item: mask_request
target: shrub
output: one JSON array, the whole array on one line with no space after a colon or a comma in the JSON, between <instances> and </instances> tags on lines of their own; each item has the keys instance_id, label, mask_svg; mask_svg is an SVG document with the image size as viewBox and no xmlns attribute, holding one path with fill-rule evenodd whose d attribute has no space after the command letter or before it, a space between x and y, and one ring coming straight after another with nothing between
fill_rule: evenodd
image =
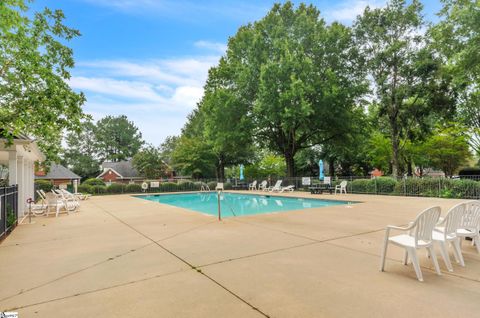
<instances>
[{"instance_id":1,"label":"shrub","mask_svg":"<svg viewBox=\"0 0 480 318\"><path fill-rule=\"evenodd\" d=\"M94 194L103 194L107 192L107 187L102 185L92 185L91 187L93 195Z\"/></svg>"},{"instance_id":2,"label":"shrub","mask_svg":"<svg viewBox=\"0 0 480 318\"><path fill-rule=\"evenodd\" d=\"M480 196L480 182L471 180L453 180L452 183L451 190L452 196L450 197L461 198L473 198L478 199Z\"/></svg>"},{"instance_id":3,"label":"shrub","mask_svg":"<svg viewBox=\"0 0 480 318\"><path fill-rule=\"evenodd\" d=\"M100 185L98 186L105 186L105 182L103 180L95 178L90 178L86 180L81 184L89 185L94 186Z\"/></svg>"},{"instance_id":4,"label":"shrub","mask_svg":"<svg viewBox=\"0 0 480 318\"><path fill-rule=\"evenodd\" d=\"M176 183L168 182L166 182L161 184L159 190L162 192L173 192L178 191L178 187Z\"/></svg>"},{"instance_id":5,"label":"shrub","mask_svg":"<svg viewBox=\"0 0 480 318\"><path fill-rule=\"evenodd\" d=\"M129 193L135 193L142 192L142 189L140 184L129 184L125 186L125 191Z\"/></svg>"},{"instance_id":6,"label":"shrub","mask_svg":"<svg viewBox=\"0 0 480 318\"><path fill-rule=\"evenodd\" d=\"M227 182L225 183L224 184L224 190L231 190L232 188L232 183L228 182Z\"/></svg>"},{"instance_id":7,"label":"shrub","mask_svg":"<svg viewBox=\"0 0 480 318\"><path fill-rule=\"evenodd\" d=\"M349 182L349 186L347 191L349 190L354 193L375 193L375 184L373 180L367 179L360 179Z\"/></svg>"},{"instance_id":8,"label":"shrub","mask_svg":"<svg viewBox=\"0 0 480 318\"><path fill-rule=\"evenodd\" d=\"M177 185L177 191L193 191L201 189L193 182L189 181L180 181Z\"/></svg>"},{"instance_id":9,"label":"shrub","mask_svg":"<svg viewBox=\"0 0 480 318\"><path fill-rule=\"evenodd\" d=\"M376 185L376 192L378 193L385 194L389 194L393 192L394 192L395 186L397 185L397 181L394 179L390 177L379 177L373 180L372 181L377 184Z\"/></svg>"},{"instance_id":10,"label":"shrub","mask_svg":"<svg viewBox=\"0 0 480 318\"><path fill-rule=\"evenodd\" d=\"M210 181L212 182L208 182L207 184L210 190L215 190L216 185L217 187L217 182L215 181Z\"/></svg>"},{"instance_id":11,"label":"shrub","mask_svg":"<svg viewBox=\"0 0 480 318\"><path fill-rule=\"evenodd\" d=\"M93 186L86 184L83 184L79 185L77 190L79 191L77 192L84 193L93 194L94 192L92 191L94 191L92 187L93 187Z\"/></svg>"},{"instance_id":12,"label":"shrub","mask_svg":"<svg viewBox=\"0 0 480 318\"><path fill-rule=\"evenodd\" d=\"M41 180L35 180L35 186L36 190L42 190L46 192L50 192L53 188L53 184L48 180L43 180L39 179Z\"/></svg>"},{"instance_id":13,"label":"shrub","mask_svg":"<svg viewBox=\"0 0 480 318\"><path fill-rule=\"evenodd\" d=\"M125 188L126 187L122 184L118 183L113 183L105 188L108 193L118 194L119 193L123 193Z\"/></svg>"}]
</instances>

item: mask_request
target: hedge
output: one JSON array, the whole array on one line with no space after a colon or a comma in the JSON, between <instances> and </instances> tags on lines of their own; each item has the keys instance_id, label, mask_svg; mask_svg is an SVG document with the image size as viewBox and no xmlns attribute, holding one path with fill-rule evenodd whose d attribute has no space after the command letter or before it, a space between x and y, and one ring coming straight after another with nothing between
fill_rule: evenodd
<instances>
[{"instance_id":1,"label":"hedge","mask_svg":"<svg viewBox=\"0 0 480 318\"><path fill-rule=\"evenodd\" d=\"M93 186L86 184L82 184L80 185L79 185L77 190L79 191L77 192L84 193L93 194L94 192L93 193L93 188L92 188Z\"/></svg>"},{"instance_id":2,"label":"hedge","mask_svg":"<svg viewBox=\"0 0 480 318\"><path fill-rule=\"evenodd\" d=\"M86 180L81 184L87 185L96 186L94 185L105 186L105 182L103 180L95 178L90 178Z\"/></svg>"},{"instance_id":3,"label":"hedge","mask_svg":"<svg viewBox=\"0 0 480 318\"><path fill-rule=\"evenodd\" d=\"M120 193L124 193L125 191L125 185L123 184L117 183L113 183L106 187L106 192L109 193L116 194Z\"/></svg>"},{"instance_id":4,"label":"hedge","mask_svg":"<svg viewBox=\"0 0 480 318\"><path fill-rule=\"evenodd\" d=\"M125 191L129 193L135 193L142 192L142 189L140 184L129 184L125 186Z\"/></svg>"},{"instance_id":5,"label":"hedge","mask_svg":"<svg viewBox=\"0 0 480 318\"><path fill-rule=\"evenodd\" d=\"M50 192L53 188L54 187L52 183L48 180L44 180L40 179L39 180L35 180L35 186L36 190L42 190L46 192Z\"/></svg>"}]
</instances>

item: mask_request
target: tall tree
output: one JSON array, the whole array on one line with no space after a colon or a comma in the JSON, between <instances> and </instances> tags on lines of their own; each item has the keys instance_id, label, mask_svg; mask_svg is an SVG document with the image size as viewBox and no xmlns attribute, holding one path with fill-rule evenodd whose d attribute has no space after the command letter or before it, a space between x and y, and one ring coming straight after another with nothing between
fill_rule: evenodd
<instances>
[{"instance_id":1,"label":"tall tree","mask_svg":"<svg viewBox=\"0 0 480 318\"><path fill-rule=\"evenodd\" d=\"M100 169L100 164L98 159L95 136L95 125L90 121L82 122L82 129L78 132L72 132L68 134L65 140L67 145L66 149L63 152L62 163L72 169L72 171L84 178L96 177Z\"/></svg>"},{"instance_id":2,"label":"tall tree","mask_svg":"<svg viewBox=\"0 0 480 318\"><path fill-rule=\"evenodd\" d=\"M143 144L142 135L138 128L124 115L116 117L112 116L107 116L98 121L95 133L96 145L99 152L99 156L102 161L111 161L115 162L130 159L138 152Z\"/></svg>"},{"instance_id":3,"label":"tall tree","mask_svg":"<svg viewBox=\"0 0 480 318\"><path fill-rule=\"evenodd\" d=\"M438 128L435 134L432 135L426 142L424 148L425 152L428 154L429 162L432 167L440 169L448 176L452 176L458 168L467 163L467 161L471 156L468 144L468 137L465 133L465 128L456 126L441 128L443 127Z\"/></svg>"},{"instance_id":4,"label":"tall tree","mask_svg":"<svg viewBox=\"0 0 480 318\"><path fill-rule=\"evenodd\" d=\"M167 164L171 165L173 161L172 157L179 140L180 137L176 136L167 136L162 144L160 145L159 150L163 159Z\"/></svg>"},{"instance_id":5,"label":"tall tree","mask_svg":"<svg viewBox=\"0 0 480 318\"><path fill-rule=\"evenodd\" d=\"M151 145L149 145L143 149L133 156L133 163L134 167L138 170L141 175L147 178L156 179L167 175L168 168L161 156L161 153L159 149Z\"/></svg>"},{"instance_id":6,"label":"tall tree","mask_svg":"<svg viewBox=\"0 0 480 318\"><path fill-rule=\"evenodd\" d=\"M373 9L367 8L354 24L356 39L365 60L365 65L374 82L374 97L379 106L379 117L386 120L388 124L392 153L392 175L399 176L400 153L414 128L427 124L429 118L433 112L440 111L451 106L449 97L444 95L448 92L448 83L439 80L440 60L435 57L428 46L427 38L424 34L425 24L421 16L422 4L417 0L413 0L407 5L406 0L392 0L383 8Z\"/></svg>"},{"instance_id":7,"label":"tall tree","mask_svg":"<svg viewBox=\"0 0 480 318\"><path fill-rule=\"evenodd\" d=\"M81 107L85 100L84 95L80 93L75 93L69 86L67 82L70 77L69 69L74 66L73 51L63 43L80 35L79 31L67 27L63 23L65 17L62 11L58 10L53 11L47 8L42 11L29 14L27 3L31 1L17 0L1 0L0 5L0 128L0 137L6 138L11 142L13 136L21 133L36 137L39 145L46 154L48 159L57 159L60 147L63 130L79 130L81 120L86 118Z\"/></svg>"},{"instance_id":8,"label":"tall tree","mask_svg":"<svg viewBox=\"0 0 480 318\"><path fill-rule=\"evenodd\" d=\"M299 150L323 143L348 132L353 109L365 89L365 81L360 68L356 67L357 56L349 28L337 23L327 26L315 7L302 4L295 8L291 1L284 4L275 4L272 10L260 21L240 28L236 35L229 40L226 61L232 68L233 79L230 88L235 91L241 103L248 106L255 128L254 135L257 142L283 155L286 163L288 177L295 177L295 156Z\"/></svg>"},{"instance_id":9,"label":"tall tree","mask_svg":"<svg viewBox=\"0 0 480 318\"><path fill-rule=\"evenodd\" d=\"M223 180L225 176L224 170L227 165L232 165L244 163L251 157L252 133L252 123L248 115L248 105L239 98L238 92L232 88L233 69L226 63L225 59L221 59L219 65L213 68L209 72L209 77L205 89L205 94L199 105L199 110L207 115L204 116L204 128L203 135L212 152L216 158L216 167L218 179Z\"/></svg>"},{"instance_id":10,"label":"tall tree","mask_svg":"<svg viewBox=\"0 0 480 318\"><path fill-rule=\"evenodd\" d=\"M474 0L442 0L443 7L440 13L441 20L430 29L430 34L435 40L435 47L442 55L445 59L449 73L452 76L456 91L459 93L458 100L460 107L460 117L471 129L474 138L470 139L472 148L480 155L480 50L479 46L480 40L480 5L478 1Z\"/></svg>"}]
</instances>

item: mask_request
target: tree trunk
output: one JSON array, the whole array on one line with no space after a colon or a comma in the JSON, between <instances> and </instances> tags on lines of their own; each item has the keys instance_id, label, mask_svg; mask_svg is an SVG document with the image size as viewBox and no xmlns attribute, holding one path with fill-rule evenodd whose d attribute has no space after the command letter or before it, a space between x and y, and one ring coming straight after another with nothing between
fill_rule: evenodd
<instances>
[{"instance_id":1,"label":"tree trunk","mask_svg":"<svg viewBox=\"0 0 480 318\"><path fill-rule=\"evenodd\" d=\"M219 182L223 182L225 178L225 168L224 164L222 160L219 160L217 167L217 177L219 181Z\"/></svg>"},{"instance_id":2,"label":"tree trunk","mask_svg":"<svg viewBox=\"0 0 480 318\"><path fill-rule=\"evenodd\" d=\"M409 160L407 162L407 172L408 176L413 176L413 173L412 162L413 161Z\"/></svg>"},{"instance_id":3,"label":"tree trunk","mask_svg":"<svg viewBox=\"0 0 480 318\"><path fill-rule=\"evenodd\" d=\"M392 150L392 176L394 177L398 177L399 173L399 142L398 129L397 124L395 121L391 121L392 134L391 138Z\"/></svg>"},{"instance_id":4,"label":"tree trunk","mask_svg":"<svg viewBox=\"0 0 480 318\"><path fill-rule=\"evenodd\" d=\"M295 169L294 154L288 151L287 150L284 154L286 165L287 171L287 176L288 178L292 178L295 177Z\"/></svg>"},{"instance_id":5,"label":"tree trunk","mask_svg":"<svg viewBox=\"0 0 480 318\"><path fill-rule=\"evenodd\" d=\"M329 175L330 177L334 177L335 173L335 160L332 158L331 157L328 161L329 165Z\"/></svg>"}]
</instances>

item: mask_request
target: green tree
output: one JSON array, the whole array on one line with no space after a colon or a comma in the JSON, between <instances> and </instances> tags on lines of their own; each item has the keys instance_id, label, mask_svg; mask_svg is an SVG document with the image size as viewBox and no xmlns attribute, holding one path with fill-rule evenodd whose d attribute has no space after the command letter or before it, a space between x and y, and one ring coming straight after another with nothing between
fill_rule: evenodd
<instances>
[{"instance_id":1,"label":"green tree","mask_svg":"<svg viewBox=\"0 0 480 318\"><path fill-rule=\"evenodd\" d=\"M149 145L143 149L133 156L133 165L141 175L147 178L153 179L157 179L162 177L166 175L168 171L168 167L163 160L161 155L161 151L157 148L151 145Z\"/></svg>"},{"instance_id":2,"label":"green tree","mask_svg":"<svg viewBox=\"0 0 480 318\"><path fill-rule=\"evenodd\" d=\"M217 177L222 181L225 176L225 167L229 165L234 165L247 162L250 157L252 141L252 123L248 115L248 105L241 100L238 96L238 92L231 88L233 74L232 73L232 68L221 58L219 65L213 68L209 71L209 77L205 89L205 94L199 105L199 110L205 114L203 135L212 152L216 158Z\"/></svg>"},{"instance_id":3,"label":"green tree","mask_svg":"<svg viewBox=\"0 0 480 318\"><path fill-rule=\"evenodd\" d=\"M429 162L432 167L440 169L448 176L452 176L462 165L466 164L471 155L468 143L468 137L465 133L465 129L463 129L457 125L454 127L438 128L436 132L426 141L425 150L429 157Z\"/></svg>"},{"instance_id":4,"label":"green tree","mask_svg":"<svg viewBox=\"0 0 480 318\"><path fill-rule=\"evenodd\" d=\"M97 122L95 132L96 146L99 153L99 157L102 161L106 160L116 162L132 158L140 149L143 144L142 135L138 128L124 115L116 117L112 116L106 116Z\"/></svg>"},{"instance_id":5,"label":"green tree","mask_svg":"<svg viewBox=\"0 0 480 318\"><path fill-rule=\"evenodd\" d=\"M62 23L65 17L62 11L58 10L53 11L47 8L42 11L31 14L27 5L29 1L19 0L2 0L0 4L0 125L0 136L11 142L14 135L25 134L37 138L39 145L49 159L58 159L63 130L79 130L81 120L87 117L83 112L81 107L85 100L84 95L80 93L75 93L69 86L67 82L70 77L69 70L74 66L73 51L68 47L64 43L80 35L79 31L67 27Z\"/></svg>"},{"instance_id":6,"label":"green tree","mask_svg":"<svg viewBox=\"0 0 480 318\"><path fill-rule=\"evenodd\" d=\"M461 110L460 119L471 128L473 137L470 141L472 147L480 156L480 50L479 46L480 40L480 5L478 1L473 0L442 0L443 7L440 13L441 21L431 28L429 33L435 40L435 48L440 52L447 62L447 69L449 73L453 78L453 82L458 96L458 102Z\"/></svg>"},{"instance_id":7,"label":"green tree","mask_svg":"<svg viewBox=\"0 0 480 318\"><path fill-rule=\"evenodd\" d=\"M98 175L100 168L100 164L98 160L97 148L96 147L95 132L96 126L90 121L86 121L82 123L81 131L68 133L65 142L66 140L67 147L63 150L62 163L68 167L74 172L84 178L90 178Z\"/></svg>"},{"instance_id":8,"label":"green tree","mask_svg":"<svg viewBox=\"0 0 480 318\"><path fill-rule=\"evenodd\" d=\"M365 89L365 81L360 69L355 64L357 57L350 29L338 23L327 26L315 7L302 4L295 8L291 1L284 4L275 4L272 10L261 20L240 28L236 35L230 39L225 60L231 66L233 79L229 86L234 90L242 105L247 105L255 127L254 135L257 142L275 152L281 153L286 163L288 177L295 177L295 156L299 150L323 143L348 132L353 109Z\"/></svg>"},{"instance_id":9,"label":"green tree","mask_svg":"<svg viewBox=\"0 0 480 318\"><path fill-rule=\"evenodd\" d=\"M209 178L215 176L215 158L208 144L206 144L202 137L191 137L183 134L180 138L172 156L174 168L182 174L185 175L190 175L194 178Z\"/></svg>"},{"instance_id":10,"label":"green tree","mask_svg":"<svg viewBox=\"0 0 480 318\"><path fill-rule=\"evenodd\" d=\"M167 136L164 141L160 146L159 150L162 158L167 164L171 165L173 161L172 157L179 140L180 137L176 136Z\"/></svg>"},{"instance_id":11,"label":"green tree","mask_svg":"<svg viewBox=\"0 0 480 318\"><path fill-rule=\"evenodd\" d=\"M448 83L440 77L441 72L440 61L433 53L423 30L426 26L421 16L422 4L417 0L413 0L407 5L405 0L391 0L385 8L373 9L367 8L354 24L357 45L361 48L362 55L365 60L365 66L374 82L374 93L375 101L379 107L379 119L387 121L391 144L392 154L392 175L397 176L400 171L400 154L406 141L411 135L412 131L420 127L426 129L432 113L444 111L452 105L449 95Z\"/></svg>"}]
</instances>

